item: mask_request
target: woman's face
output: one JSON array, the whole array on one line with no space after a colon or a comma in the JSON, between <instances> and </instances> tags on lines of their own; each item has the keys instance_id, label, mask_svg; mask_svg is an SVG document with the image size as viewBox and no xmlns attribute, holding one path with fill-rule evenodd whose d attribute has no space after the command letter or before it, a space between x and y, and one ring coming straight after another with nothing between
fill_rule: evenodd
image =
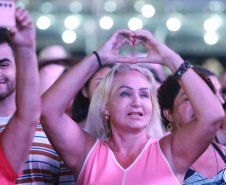
<instances>
[{"instance_id":1,"label":"woman's face","mask_svg":"<svg viewBox=\"0 0 226 185\"><path fill-rule=\"evenodd\" d=\"M150 93L150 85L148 81L141 72L133 71L124 71L118 73L115 77L111 93L107 103L105 113L110 116L110 120L112 132L116 129L117 130L122 130L131 132L132 131L136 132L137 131L146 131L146 128L151 119L152 115L152 103Z\"/></svg>"},{"instance_id":2,"label":"woman's face","mask_svg":"<svg viewBox=\"0 0 226 185\"><path fill-rule=\"evenodd\" d=\"M98 86L101 81L105 76L111 69L107 67L103 68L96 73L92 78L90 81L88 89L88 92L86 89L86 94L87 92L86 98L88 95L89 100L91 101L92 98Z\"/></svg>"},{"instance_id":3,"label":"woman's face","mask_svg":"<svg viewBox=\"0 0 226 185\"><path fill-rule=\"evenodd\" d=\"M174 107L172 112L171 115L172 120L168 120L172 122L173 122L173 129L175 130L180 128L191 121L196 118L192 107L189 100L186 95L182 88L180 90L174 101Z\"/></svg>"}]
</instances>

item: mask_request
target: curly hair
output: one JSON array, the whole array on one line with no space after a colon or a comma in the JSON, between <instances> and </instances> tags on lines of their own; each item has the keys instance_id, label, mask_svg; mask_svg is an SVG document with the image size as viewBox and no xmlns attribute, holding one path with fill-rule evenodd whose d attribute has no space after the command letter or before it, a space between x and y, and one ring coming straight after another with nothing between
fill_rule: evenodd
<instances>
[{"instance_id":1,"label":"curly hair","mask_svg":"<svg viewBox=\"0 0 226 185\"><path fill-rule=\"evenodd\" d=\"M162 122L166 130L167 127L169 123L168 119L164 116L163 111L165 109L169 109L173 111L174 107L174 103L175 99L179 92L181 88L181 87L178 82L179 81L174 80L172 75L170 75L162 84L158 90L158 101L159 103L162 120ZM195 69L194 70L206 83L210 88L215 95L216 92L214 86L206 74L199 70Z\"/></svg>"}]
</instances>

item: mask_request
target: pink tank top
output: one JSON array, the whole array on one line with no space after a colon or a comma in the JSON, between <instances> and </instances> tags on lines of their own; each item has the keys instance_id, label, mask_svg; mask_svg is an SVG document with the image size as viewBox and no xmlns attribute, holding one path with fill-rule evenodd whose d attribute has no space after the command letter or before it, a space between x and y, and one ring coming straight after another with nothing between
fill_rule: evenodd
<instances>
[{"instance_id":1,"label":"pink tank top","mask_svg":"<svg viewBox=\"0 0 226 185\"><path fill-rule=\"evenodd\" d=\"M117 161L112 151L103 141L97 140L87 156L77 181L76 184L79 185L167 185L175 185L180 184L176 178L168 163L161 150L159 144L158 139L151 138L148 142L140 154L134 162L125 170Z\"/></svg>"}]
</instances>

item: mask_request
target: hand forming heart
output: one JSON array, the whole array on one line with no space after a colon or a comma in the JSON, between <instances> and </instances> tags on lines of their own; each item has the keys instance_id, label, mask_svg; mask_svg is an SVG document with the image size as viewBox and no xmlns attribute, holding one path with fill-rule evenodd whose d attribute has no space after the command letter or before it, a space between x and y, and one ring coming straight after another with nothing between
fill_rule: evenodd
<instances>
[{"instance_id":1,"label":"hand forming heart","mask_svg":"<svg viewBox=\"0 0 226 185\"><path fill-rule=\"evenodd\" d=\"M105 42L101 48L99 48L98 52L101 57L103 64L122 63L154 63L161 64L165 65L169 60L172 61L175 57L179 56L177 54L156 38L147 30L138 30L133 32L129 30L125 29L121 29L123 30L118 30ZM146 57L139 57L134 59L130 57L126 56L121 56L119 53L120 49L126 44L130 45L132 47L140 43L146 48L148 53Z\"/></svg>"}]
</instances>

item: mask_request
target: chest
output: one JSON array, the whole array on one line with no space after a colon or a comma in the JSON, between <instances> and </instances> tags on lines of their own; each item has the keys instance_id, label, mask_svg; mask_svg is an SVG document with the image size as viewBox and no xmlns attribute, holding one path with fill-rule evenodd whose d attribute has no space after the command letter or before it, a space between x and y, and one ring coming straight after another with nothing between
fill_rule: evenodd
<instances>
[{"instance_id":1,"label":"chest","mask_svg":"<svg viewBox=\"0 0 226 185\"><path fill-rule=\"evenodd\" d=\"M209 179L211 179L218 173L225 168L225 164L223 160L220 155L219 155L217 151L211 150L209 149L205 152L204 152L202 156L192 165L191 169L197 172L203 176Z\"/></svg>"},{"instance_id":2,"label":"chest","mask_svg":"<svg viewBox=\"0 0 226 185\"><path fill-rule=\"evenodd\" d=\"M115 152L112 152L117 163L125 169L126 169L133 164L138 157L139 155L139 153L128 154L124 154Z\"/></svg>"},{"instance_id":3,"label":"chest","mask_svg":"<svg viewBox=\"0 0 226 185\"><path fill-rule=\"evenodd\" d=\"M113 151L107 148L101 146L96 148L92 151L88 157L79 177L78 178L77 184L84 184L88 185L95 184L106 184L110 185L121 184L126 185L135 184L144 185L148 184L153 185L160 185L165 184L172 185L179 184L177 180L173 174L170 168L158 149L158 145L154 144L152 146L148 147L140 153L139 152L135 155L130 155L128 158L128 153L126 156Z\"/></svg>"}]
</instances>

